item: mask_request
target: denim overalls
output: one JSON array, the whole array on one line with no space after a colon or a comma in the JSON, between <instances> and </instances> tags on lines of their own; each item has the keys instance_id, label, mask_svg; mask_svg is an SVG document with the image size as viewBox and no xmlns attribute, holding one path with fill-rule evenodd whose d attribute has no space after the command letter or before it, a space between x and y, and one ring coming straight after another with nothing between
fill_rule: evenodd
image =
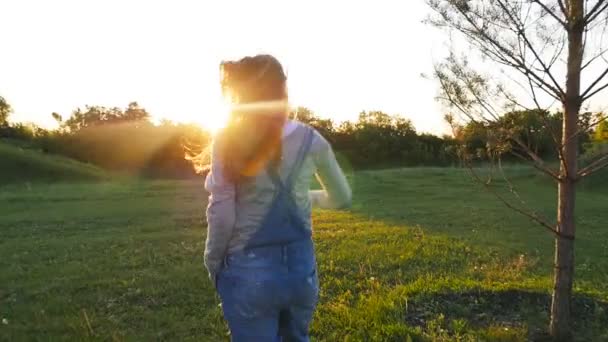
<instances>
[{"instance_id":1,"label":"denim overalls","mask_svg":"<svg viewBox=\"0 0 608 342\"><path fill-rule=\"evenodd\" d=\"M276 189L276 194L260 227L252 236L243 250L226 256L224 267L219 273L217 281L218 292L221 298L224 315L230 328L232 341L308 341L308 329L318 298L319 288L311 230L307 228L293 195L294 182L309 151L313 136L313 130L307 127L307 131L292 168L285 181L282 181L275 168L268 168L268 173Z\"/></svg>"}]
</instances>

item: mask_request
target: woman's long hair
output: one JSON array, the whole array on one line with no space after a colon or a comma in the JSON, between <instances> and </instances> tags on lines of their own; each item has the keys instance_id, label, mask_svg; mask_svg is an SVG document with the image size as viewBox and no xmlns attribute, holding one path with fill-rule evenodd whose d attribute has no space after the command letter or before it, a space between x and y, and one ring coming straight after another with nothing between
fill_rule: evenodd
<instances>
[{"instance_id":1,"label":"woman's long hair","mask_svg":"<svg viewBox=\"0 0 608 342\"><path fill-rule=\"evenodd\" d=\"M217 152L216 156L223 166L223 171L228 180L237 183L243 178L256 175L269 161L277 165L281 155L281 148L282 130L288 114L286 78L283 68L280 63L275 57L268 55L257 55L252 57L246 57L236 61L225 61L220 64L221 78L220 82L223 94L232 103L232 110L226 127L217 133L213 143Z\"/></svg>"}]
</instances>

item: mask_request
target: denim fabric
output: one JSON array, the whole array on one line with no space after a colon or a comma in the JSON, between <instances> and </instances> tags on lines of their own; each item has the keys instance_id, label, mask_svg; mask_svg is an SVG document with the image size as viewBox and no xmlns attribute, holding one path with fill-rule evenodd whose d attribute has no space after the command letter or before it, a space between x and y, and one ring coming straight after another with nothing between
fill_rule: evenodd
<instances>
[{"instance_id":1,"label":"denim fabric","mask_svg":"<svg viewBox=\"0 0 608 342\"><path fill-rule=\"evenodd\" d=\"M314 256L314 249L311 239L282 246L271 246L258 248L229 255L226 259L226 264L217 279L218 292L222 301L222 307L231 332L232 342L249 341L309 341L308 334L309 325L318 300L319 285Z\"/></svg>"},{"instance_id":2,"label":"denim fabric","mask_svg":"<svg viewBox=\"0 0 608 342\"><path fill-rule=\"evenodd\" d=\"M302 169L302 165L309 151L314 131L308 128L295 157L290 173L283 182L275 169L269 168L268 172L276 189L276 194L267 213L256 231L252 234L242 250L230 253L225 257L224 266L217 279L217 286L222 302L225 318L228 322L231 332L233 341L308 341L308 327L314 311L319 291L313 243L308 225L293 196L294 181Z\"/></svg>"}]
</instances>

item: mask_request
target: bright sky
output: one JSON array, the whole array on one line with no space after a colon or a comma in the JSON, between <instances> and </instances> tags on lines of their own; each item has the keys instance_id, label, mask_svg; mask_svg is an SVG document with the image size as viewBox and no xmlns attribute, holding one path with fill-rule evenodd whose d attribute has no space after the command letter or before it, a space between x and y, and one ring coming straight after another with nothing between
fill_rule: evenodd
<instances>
[{"instance_id":1,"label":"bright sky","mask_svg":"<svg viewBox=\"0 0 608 342\"><path fill-rule=\"evenodd\" d=\"M418 130L440 134L447 131L440 106L434 99L437 92L436 83L421 78L420 73L430 73L433 61L443 50L442 35L421 23L428 12L423 0L367 1L308 1L108 0L0 0L0 31L2 35L0 59L0 92L14 107L13 120L31 121L44 125L52 125L51 112L58 112L66 117L77 107L88 104L125 107L130 101L137 101L156 118L166 117L174 121L216 122L219 101L218 68L219 61L262 52L276 55L286 67L292 104L308 106L321 116L340 120L355 119L360 111L377 109L411 118Z\"/></svg>"}]
</instances>

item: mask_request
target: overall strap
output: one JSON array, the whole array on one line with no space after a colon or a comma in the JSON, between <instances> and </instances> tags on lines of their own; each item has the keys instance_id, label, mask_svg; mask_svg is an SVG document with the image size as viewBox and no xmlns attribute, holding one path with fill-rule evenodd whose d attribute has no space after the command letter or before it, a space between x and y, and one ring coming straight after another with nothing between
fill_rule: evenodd
<instances>
[{"instance_id":1,"label":"overall strap","mask_svg":"<svg viewBox=\"0 0 608 342\"><path fill-rule=\"evenodd\" d=\"M299 149L293 165L285 181L286 182L282 182L276 168L270 167L267 170L271 180L279 189L291 193L296 176L298 175L312 144L314 133L313 129L309 127L305 126L306 132L302 144Z\"/></svg>"},{"instance_id":2,"label":"overall strap","mask_svg":"<svg viewBox=\"0 0 608 342\"><path fill-rule=\"evenodd\" d=\"M276 188L273 200L258 229L250 238L245 247L249 249L265 247L274 247L285 246L297 241L309 240L311 235L310 229L307 229L307 223L302 211L298 206L293 191L293 179L298 175L310 148L314 131L309 127L305 127L304 137L302 141L295 141L299 146L297 154L291 166L291 169L285 182L282 181L277 169L270 164L267 170L269 177Z\"/></svg>"}]
</instances>

